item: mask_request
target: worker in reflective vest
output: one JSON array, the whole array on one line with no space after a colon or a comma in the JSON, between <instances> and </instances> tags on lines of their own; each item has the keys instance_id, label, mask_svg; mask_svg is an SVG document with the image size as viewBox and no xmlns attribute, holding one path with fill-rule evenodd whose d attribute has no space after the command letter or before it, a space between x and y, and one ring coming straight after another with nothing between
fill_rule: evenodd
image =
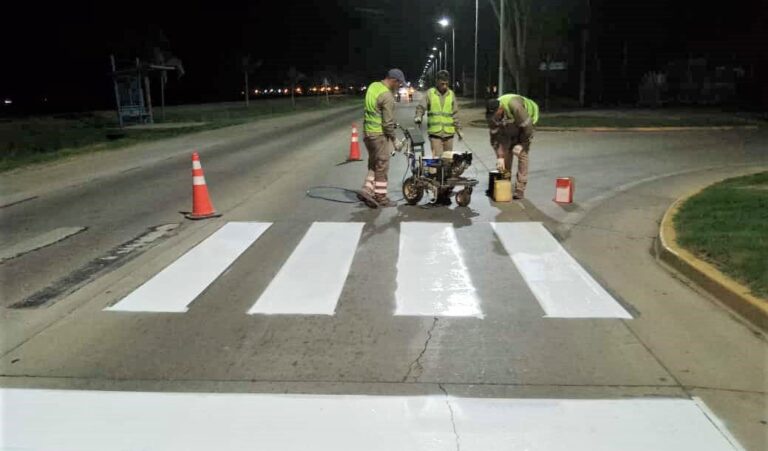
<instances>
[{"instance_id":1,"label":"worker in reflective vest","mask_svg":"<svg viewBox=\"0 0 768 451\"><path fill-rule=\"evenodd\" d=\"M388 174L390 157L394 149L395 133L394 106L395 102L393 92L405 84L405 78L403 72L399 69L391 69L383 80L371 83L366 90L364 120L364 143L368 153L368 169L362 190L358 192L358 199L371 208L392 207L397 205L387 197Z\"/></svg>"},{"instance_id":2,"label":"worker in reflective vest","mask_svg":"<svg viewBox=\"0 0 768 451\"><path fill-rule=\"evenodd\" d=\"M460 127L457 116L458 110L455 94L449 87L450 73L442 69L437 75L436 87L430 88L416 109L416 113L414 121L417 125L421 124L424 113L427 112L428 122L428 134L433 158L452 158L454 136ZM435 204L446 205L451 205L450 189L439 192L435 200Z\"/></svg>"},{"instance_id":3,"label":"worker in reflective vest","mask_svg":"<svg viewBox=\"0 0 768 451\"><path fill-rule=\"evenodd\" d=\"M513 198L518 200L523 198L527 182L529 163L529 152L534 133L534 127L539 119L539 106L532 100L517 94L505 94L498 98L489 100L487 106L487 118L489 126L491 145L497 155L497 169L502 172L512 171L513 161L516 156L518 161L515 187Z\"/></svg>"}]
</instances>

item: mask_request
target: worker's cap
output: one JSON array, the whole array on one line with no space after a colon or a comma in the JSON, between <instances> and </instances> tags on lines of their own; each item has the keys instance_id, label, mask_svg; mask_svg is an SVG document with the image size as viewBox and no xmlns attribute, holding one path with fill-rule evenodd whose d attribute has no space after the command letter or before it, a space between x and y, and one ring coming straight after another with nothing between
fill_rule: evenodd
<instances>
[{"instance_id":1,"label":"worker's cap","mask_svg":"<svg viewBox=\"0 0 768 451\"><path fill-rule=\"evenodd\" d=\"M402 70L395 68L389 70L386 77L389 78L395 79L402 84L406 83L404 74Z\"/></svg>"},{"instance_id":2,"label":"worker's cap","mask_svg":"<svg viewBox=\"0 0 768 451\"><path fill-rule=\"evenodd\" d=\"M496 98L492 98L487 101L486 109L487 107L487 112L492 113L497 111L500 105L500 101Z\"/></svg>"},{"instance_id":3,"label":"worker's cap","mask_svg":"<svg viewBox=\"0 0 768 451\"><path fill-rule=\"evenodd\" d=\"M437 74L437 80L440 81L448 82L450 79L450 75L448 71L446 70L440 70Z\"/></svg>"}]
</instances>

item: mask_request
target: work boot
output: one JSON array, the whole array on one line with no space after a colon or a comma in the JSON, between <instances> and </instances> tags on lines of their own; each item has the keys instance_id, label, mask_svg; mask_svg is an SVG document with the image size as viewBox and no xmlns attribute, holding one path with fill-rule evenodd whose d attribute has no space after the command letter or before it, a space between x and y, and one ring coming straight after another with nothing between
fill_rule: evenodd
<instances>
[{"instance_id":1,"label":"work boot","mask_svg":"<svg viewBox=\"0 0 768 451\"><path fill-rule=\"evenodd\" d=\"M379 206L373 194L364 189L357 192L357 198L367 206L370 208L375 209Z\"/></svg>"},{"instance_id":2,"label":"work boot","mask_svg":"<svg viewBox=\"0 0 768 451\"><path fill-rule=\"evenodd\" d=\"M521 192L515 192L513 196L513 199L516 200L520 200L524 199L524 194Z\"/></svg>"},{"instance_id":3,"label":"work boot","mask_svg":"<svg viewBox=\"0 0 768 451\"><path fill-rule=\"evenodd\" d=\"M392 201L385 195L375 195L375 200L379 207L383 208L394 207L398 204Z\"/></svg>"}]
</instances>

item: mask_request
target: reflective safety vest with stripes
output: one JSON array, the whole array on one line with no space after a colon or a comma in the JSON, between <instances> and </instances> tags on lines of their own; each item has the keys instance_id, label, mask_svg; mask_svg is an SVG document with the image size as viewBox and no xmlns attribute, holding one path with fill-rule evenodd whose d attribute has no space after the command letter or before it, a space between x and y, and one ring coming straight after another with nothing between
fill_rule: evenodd
<instances>
[{"instance_id":1,"label":"reflective safety vest with stripes","mask_svg":"<svg viewBox=\"0 0 768 451\"><path fill-rule=\"evenodd\" d=\"M537 123L539 119L539 106L532 100L520 95L514 94L507 94L497 98L503 107L506 114L509 118L514 118L510 105L510 101L515 98L521 98L525 108L528 113L529 117L533 124Z\"/></svg>"},{"instance_id":2,"label":"reflective safety vest with stripes","mask_svg":"<svg viewBox=\"0 0 768 451\"><path fill-rule=\"evenodd\" d=\"M455 131L453 112L454 93L450 88L444 98L444 102L441 106L441 100L438 91L434 88L430 88L427 93L429 100L430 107L427 113L428 117L428 133L433 134L444 133L453 135Z\"/></svg>"},{"instance_id":3,"label":"reflective safety vest with stripes","mask_svg":"<svg viewBox=\"0 0 768 451\"><path fill-rule=\"evenodd\" d=\"M381 112L377 110L377 99L382 93L390 91L389 89L385 84L379 81L370 84L366 91L365 102L364 129L365 133L383 133Z\"/></svg>"}]
</instances>

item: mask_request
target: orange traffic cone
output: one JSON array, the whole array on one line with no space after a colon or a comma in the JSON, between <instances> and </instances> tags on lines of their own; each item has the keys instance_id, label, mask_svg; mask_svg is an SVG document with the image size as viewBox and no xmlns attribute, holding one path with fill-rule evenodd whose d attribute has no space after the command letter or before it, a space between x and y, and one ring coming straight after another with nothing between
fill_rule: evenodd
<instances>
[{"instance_id":1,"label":"orange traffic cone","mask_svg":"<svg viewBox=\"0 0 768 451\"><path fill-rule=\"evenodd\" d=\"M216 213L211 202L200 161L198 152L193 152L192 157L193 194L193 211L190 213L185 213L185 217L189 219L203 219L222 216Z\"/></svg>"},{"instance_id":2,"label":"orange traffic cone","mask_svg":"<svg viewBox=\"0 0 768 451\"><path fill-rule=\"evenodd\" d=\"M360 153L359 141L358 134L357 126L353 122L350 147L349 156L347 161L358 161L362 160Z\"/></svg>"}]
</instances>

